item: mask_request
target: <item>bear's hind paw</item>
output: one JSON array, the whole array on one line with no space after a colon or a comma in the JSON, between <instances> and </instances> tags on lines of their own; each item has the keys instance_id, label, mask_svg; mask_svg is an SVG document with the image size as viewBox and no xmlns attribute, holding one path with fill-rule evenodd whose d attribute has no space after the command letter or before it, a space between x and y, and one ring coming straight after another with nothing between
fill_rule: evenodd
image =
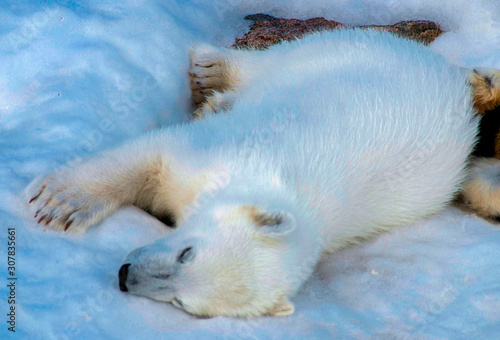
<instances>
[{"instance_id":1,"label":"bear's hind paw","mask_svg":"<svg viewBox=\"0 0 500 340\"><path fill-rule=\"evenodd\" d=\"M500 160L492 158L478 158L473 163L466 180L462 185L462 196L465 203L482 217L496 219L500 216Z\"/></svg>"},{"instance_id":2,"label":"bear's hind paw","mask_svg":"<svg viewBox=\"0 0 500 340\"><path fill-rule=\"evenodd\" d=\"M192 94L192 100L197 110L196 114L210 106L214 100L213 97L216 93L221 94L234 89L238 81L236 69L231 63L224 51L211 46L203 44L193 47L190 54L190 67L188 73L190 80L190 86Z\"/></svg>"},{"instance_id":3,"label":"bear's hind paw","mask_svg":"<svg viewBox=\"0 0 500 340\"><path fill-rule=\"evenodd\" d=\"M487 111L491 110L500 105L500 71L492 68L483 68L481 69L475 69L470 72L469 76L469 80L472 86L472 89L474 101L474 106L478 111L479 114L483 114Z\"/></svg>"}]
</instances>

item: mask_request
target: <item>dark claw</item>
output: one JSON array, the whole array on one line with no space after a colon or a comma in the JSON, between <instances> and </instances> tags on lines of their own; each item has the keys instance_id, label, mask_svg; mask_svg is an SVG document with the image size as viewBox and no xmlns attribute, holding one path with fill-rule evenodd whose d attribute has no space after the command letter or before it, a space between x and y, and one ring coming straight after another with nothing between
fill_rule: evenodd
<instances>
[{"instance_id":1,"label":"dark claw","mask_svg":"<svg viewBox=\"0 0 500 340\"><path fill-rule=\"evenodd\" d=\"M73 221L74 220L71 220L67 222L64 229L65 232L68 230L71 225Z\"/></svg>"},{"instance_id":2,"label":"dark claw","mask_svg":"<svg viewBox=\"0 0 500 340\"><path fill-rule=\"evenodd\" d=\"M38 198L39 198L42 193L46 187L46 185L43 185L40 189L39 193L34 196L29 202L29 204L30 204Z\"/></svg>"},{"instance_id":3,"label":"dark claw","mask_svg":"<svg viewBox=\"0 0 500 340\"><path fill-rule=\"evenodd\" d=\"M485 76L485 81L488 86L489 87L493 87L493 83L491 78L487 76Z\"/></svg>"},{"instance_id":4,"label":"dark claw","mask_svg":"<svg viewBox=\"0 0 500 340\"><path fill-rule=\"evenodd\" d=\"M35 214L34 217L35 219L37 217L40 211L39 209Z\"/></svg>"},{"instance_id":5,"label":"dark claw","mask_svg":"<svg viewBox=\"0 0 500 340\"><path fill-rule=\"evenodd\" d=\"M48 216L46 215L45 215L41 216L42 217L38 220L38 224L39 224Z\"/></svg>"},{"instance_id":6,"label":"dark claw","mask_svg":"<svg viewBox=\"0 0 500 340\"><path fill-rule=\"evenodd\" d=\"M45 222L46 227L52 220L53 218L51 215Z\"/></svg>"},{"instance_id":7,"label":"dark claw","mask_svg":"<svg viewBox=\"0 0 500 340\"><path fill-rule=\"evenodd\" d=\"M60 223L62 224L67 223L71 215L72 214L69 214L64 216L60 219Z\"/></svg>"}]
</instances>

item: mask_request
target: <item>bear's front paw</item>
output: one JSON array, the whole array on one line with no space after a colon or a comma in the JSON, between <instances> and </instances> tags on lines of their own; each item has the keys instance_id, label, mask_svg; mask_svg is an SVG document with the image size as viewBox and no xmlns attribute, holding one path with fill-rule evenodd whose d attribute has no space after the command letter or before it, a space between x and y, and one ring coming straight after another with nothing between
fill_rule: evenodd
<instances>
[{"instance_id":1,"label":"bear's front paw","mask_svg":"<svg viewBox=\"0 0 500 340\"><path fill-rule=\"evenodd\" d=\"M117 207L110 202L106 202L101 198L97 197L91 190L93 188L86 187L79 182L63 174L55 173L33 183L27 188L27 199L35 218L39 224L43 224L52 229L68 231L79 233L84 231L90 226L99 222L107 215Z\"/></svg>"}]
</instances>

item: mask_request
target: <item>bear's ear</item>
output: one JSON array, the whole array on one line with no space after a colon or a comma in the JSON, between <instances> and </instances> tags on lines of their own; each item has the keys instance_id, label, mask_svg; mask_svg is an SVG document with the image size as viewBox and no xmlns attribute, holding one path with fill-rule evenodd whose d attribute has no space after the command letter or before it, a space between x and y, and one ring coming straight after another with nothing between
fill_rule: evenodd
<instances>
[{"instance_id":1,"label":"bear's ear","mask_svg":"<svg viewBox=\"0 0 500 340\"><path fill-rule=\"evenodd\" d=\"M252 223L255 225L258 232L270 237L279 237L284 236L290 234L294 230L296 226L296 222L294 217L290 213L283 211L274 211L276 212L263 211L259 208L255 207L251 207L250 210L249 217Z\"/></svg>"}]
</instances>

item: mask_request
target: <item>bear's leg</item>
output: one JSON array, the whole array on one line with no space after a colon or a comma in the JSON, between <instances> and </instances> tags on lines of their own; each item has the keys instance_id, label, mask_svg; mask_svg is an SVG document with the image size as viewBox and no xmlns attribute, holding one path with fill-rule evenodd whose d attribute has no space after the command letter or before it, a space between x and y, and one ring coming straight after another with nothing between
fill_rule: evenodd
<instances>
[{"instance_id":1,"label":"bear's leg","mask_svg":"<svg viewBox=\"0 0 500 340\"><path fill-rule=\"evenodd\" d=\"M224 111L229 110L234 100L234 92L241 81L241 68L238 66L237 59L232 56L235 51L220 49L206 44L202 44L192 47L190 54L190 66L189 70L190 82L190 86L192 93L192 101L195 106L195 110L194 114L195 118L200 118L209 113Z\"/></svg>"},{"instance_id":2,"label":"bear's leg","mask_svg":"<svg viewBox=\"0 0 500 340\"><path fill-rule=\"evenodd\" d=\"M474 102L474 106L478 111L479 114L484 114L485 112L493 109L500 104L500 70L489 68L491 69L475 69L469 73L469 80L472 86L472 90Z\"/></svg>"},{"instance_id":3,"label":"bear's leg","mask_svg":"<svg viewBox=\"0 0 500 340\"><path fill-rule=\"evenodd\" d=\"M478 110L478 114L483 116L480 126L479 135L480 140L475 149L474 155L481 156L476 158L472 164L467 178L462 187L462 196L465 202L480 215L486 218L500 219L500 159L482 157L493 157L500 158L500 136L498 128L500 109L500 70L492 69L475 69L469 73L469 80L472 86L472 91L474 102L474 107Z\"/></svg>"},{"instance_id":4,"label":"bear's leg","mask_svg":"<svg viewBox=\"0 0 500 340\"><path fill-rule=\"evenodd\" d=\"M465 203L473 209L480 215L487 218L500 218L500 160L492 158L477 158L472 164L468 176L462 187L462 196Z\"/></svg>"},{"instance_id":5,"label":"bear's leg","mask_svg":"<svg viewBox=\"0 0 500 340\"><path fill-rule=\"evenodd\" d=\"M123 205L133 204L150 212L157 217L167 216L176 221L182 218L187 205L193 202L206 177L181 168L176 159L160 150L163 141L161 135L147 137L139 141L115 150L106 151L85 161L67 165L46 176L34 180L27 188L25 194L37 221L53 229L76 232L82 232L91 226L101 221L119 207Z\"/></svg>"}]
</instances>

